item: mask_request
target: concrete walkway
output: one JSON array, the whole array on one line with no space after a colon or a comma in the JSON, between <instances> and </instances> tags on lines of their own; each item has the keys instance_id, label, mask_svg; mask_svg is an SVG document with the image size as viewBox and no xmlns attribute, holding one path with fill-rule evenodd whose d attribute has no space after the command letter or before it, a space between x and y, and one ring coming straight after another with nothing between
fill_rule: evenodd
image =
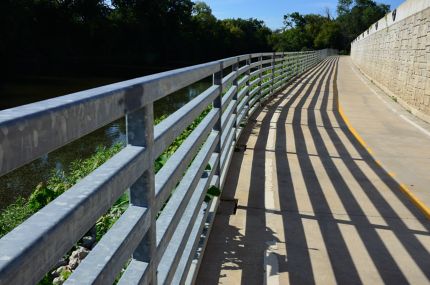
<instances>
[{"instance_id":1,"label":"concrete walkway","mask_svg":"<svg viewBox=\"0 0 430 285\"><path fill-rule=\"evenodd\" d=\"M385 137L374 138L374 134L381 134L377 127L381 127L375 110L388 107L382 102L368 114L360 111L374 104L370 89L353 69L348 57L331 57L305 74L270 102L252 121L238 143L247 144L246 151L235 153L223 194L223 199L212 230L196 284L296 284L430 284L430 223L405 196L400 190L400 186L367 151L346 125L338 110L338 99L358 134L363 130L363 138L375 156L380 155L382 164L392 168L398 158L383 158L384 154L377 146L401 147L414 140L392 142L391 138L400 135L409 137L410 133L398 133L398 129L389 125L399 123L394 119L382 123L387 133ZM234 198L239 200L236 214L228 200ZM426 163L415 165L414 160L405 160L417 167L426 167ZM416 186L420 173L416 171L416 177L410 176ZM426 197L425 186L420 192L420 197ZM409 154L401 153L409 158Z\"/></svg>"}]
</instances>

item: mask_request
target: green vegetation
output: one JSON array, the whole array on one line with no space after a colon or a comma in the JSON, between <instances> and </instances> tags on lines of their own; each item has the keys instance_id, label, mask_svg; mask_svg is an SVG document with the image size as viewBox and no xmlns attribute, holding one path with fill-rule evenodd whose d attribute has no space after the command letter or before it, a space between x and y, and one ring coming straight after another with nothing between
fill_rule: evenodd
<instances>
[{"instance_id":1,"label":"green vegetation","mask_svg":"<svg viewBox=\"0 0 430 285\"><path fill-rule=\"evenodd\" d=\"M20 197L0 213L0 238L17 226L23 222L33 214L70 188L80 180L89 174L122 149L124 144L116 144L111 147L99 147L94 154L90 158L83 160L77 160L72 163L67 172L63 171L54 171L48 181L44 183L40 183L27 201ZM99 241L103 236L107 232L126 210L129 204L128 194L124 193L114 204L105 215L99 218L96 224L96 240ZM209 112L212 108L208 107L205 111L202 112L166 150L155 162L154 166L156 173L165 164L168 159L179 147ZM204 201L208 201L220 193L219 188L210 187ZM52 284L53 276L49 272L38 284ZM64 270L60 274L65 281L71 274L71 270ZM162 121L166 116L157 119L155 123ZM205 170L211 169L209 164Z\"/></svg>"},{"instance_id":2,"label":"green vegetation","mask_svg":"<svg viewBox=\"0 0 430 285\"><path fill-rule=\"evenodd\" d=\"M74 161L67 172L63 171L54 171L48 181L40 183L27 201L21 197L18 198L15 203L10 205L0 213L0 237L4 235L17 226L33 214L63 193L106 161L122 148L122 144L117 144L109 148L103 147L98 148L93 156L87 159Z\"/></svg>"},{"instance_id":3,"label":"green vegetation","mask_svg":"<svg viewBox=\"0 0 430 285\"><path fill-rule=\"evenodd\" d=\"M215 186L211 186L208 190L206 195L205 197L205 201L208 202L215 197L216 197L220 196L221 192L221 190Z\"/></svg>"},{"instance_id":4,"label":"green vegetation","mask_svg":"<svg viewBox=\"0 0 430 285\"><path fill-rule=\"evenodd\" d=\"M333 18L328 10L325 15L292 13L284 16L285 25L281 30L271 31L263 22L255 18L245 19L217 19L208 5L201 1L181 0L111 0L62 1L52 0L5 0L0 2L1 19L0 32L1 43L0 53L5 55L3 64L8 76L22 72L38 74L42 71L56 74L60 71L69 72L74 68L81 73L89 69L99 73L120 66L135 66L151 68L155 66L174 66L187 65L194 62L202 62L240 54L273 50L282 51L292 51L330 47L348 51L350 41L389 11L389 5L379 4L372 0L338 0L337 18Z\"/></svg>"},{"instance_id":5,"label":"green vegetation","mask_svg":"<svg viewBox=\"0 0 430 285\"><path fill-rule=\"evenodd\" d=\"M209 6L202 2L161 0L142 1L114 0L108 6L104 0L68 1L44 0L0 1L0 9L2 16L0 53L4 55L4 70L19 74L24 68L35 72L54 70L70 64L85 65L128 64L148 66L173 64L182 65L240 54L272 50L291 51L327 48L336 48L347 52L350 42L370 25L388 12L389 6L370 0L339 0L338 17L334 20L329 12L324 16L311 14L305 15L296 12L284 16L285 28L278 31L270 31L264 23L256 19L231 19L219 20L214 17ZM54 171L48 180L40 183L28 199L20 197L0 213L0 238L6 234L93 171L122 149L124 144L117 144L110 147L99 147L92 156L87 159L74 161L65 171ZM100 240L128 207L128 195L124 193L96 223L96 239ZM159 170L209 112L208 107L166 150L155 162L155 171ZM206 202L220 194L220 189L211 186L205 198ZM42 282L50 285L52 278L48 274ZM65 271L62 276L66 279L72 273ZM266 77L260 84L270 80ZM205 170L212 169L209 164Z\"/></svg>"},{"instance_id":6,"label":"green vegetation","mask_svg":"<svg viewBox=\"0 0 430 285\"><path fill-rule=\"evenodd\" d=\"M105 162L123 148L123 144L116 144L111 147L99 147L93 155L87 159L83 160L77 160L72 163L67 171L54 171L49 179L45 182L40 183L27 201L20 196L15 202L0 212L0 237L3 236L28 218L33 214L70 188ZM125 192L104 216L99 219L97 223L97 241L103 236L128 207L128 197ZM156 173L166 163L168 159L179 147L209 112L211 108L209 107L198 116L170 146L165 151L161 156L156 159L154 166ZM163 116L155 120L156 124L167 117Z\"/></svg>"},{"instance_id":7,"label":"green vegetation","mask_svg":"<svg viewBox=\"0 0 430 285\"><path fill-rule=\"evenodd\" d=\"M280 51L289 51L306 50L328 48L335 48L346 53L350 47L350 42L375 22L384 16L389 10L389 5L379 4L371 0L339 0L337 10L338 18L333 18L328 9L325 16L313 14L303 15L297 12L292 13L284 16L284 29L276 31L271 35L270 41L275 50Z\"/></svg>"},{"instance_id":8,"label":"green vegetation","mask_svg":"<svg viewBox=\"0 0 430 285\"><path fill-rule=\"evenodd\" d=\"M7 233L20 224L31 215L35 212L29 207L29 206L25 199L19 197L14 203L10 205L0 213L0 238Z\"/></svg>"},{"instance_id":9,"label":"green vegetation","mask_svg":"<svg viewBox=\"0 0 430 285\"><path fill-rule=\"evenodd\" d=\"M267 51L271 49L267 40L272 31L262 22L256 19L235 19L219 20L214 17L209 6L202 2L195 3L190 0L114 0L110 1L100 0L59 1L55 0L2 0L0 4L1 17L0 34L1 41L0 54L7 55L4 59L3 66L8 73L31 72L38 74L42 71L55 74L59 71L70 73L72 69L81 73L90 70L105 74L114 68L130 66L153 68L163 66L181 66L196 62L202 62L245 53Z\"/></svg>"}]
</instances>

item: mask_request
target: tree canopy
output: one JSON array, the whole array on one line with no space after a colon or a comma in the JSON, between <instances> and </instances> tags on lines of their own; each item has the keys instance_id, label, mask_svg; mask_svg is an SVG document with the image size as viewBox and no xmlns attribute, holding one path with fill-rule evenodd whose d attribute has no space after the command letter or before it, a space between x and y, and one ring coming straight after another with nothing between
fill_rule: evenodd
<instances>
[{"instance_id":1,"label":"tree canopy","mask_svg":"<svg viewBox=\"0 0 430 285\"><path fill-rule=\"evenodd\" d=\"M255 18L247 19L217 19L208 5L203 2L193 2L189 0L114 0L107 2L103 0L1 0L0 5L0 50L4 66L3 70L9 73L32 69L37 71L45 69L52 65L63 68L84 63L93 66L100 64L127 64L139 66L167 65L171 66L184 65L246 53L275 50L280 51L292 51L324 48L328 47L347 50L351 41L371 24L388 12L389 6L370 0L338 0L337 18L331 18L329 11L324 15L292 13L284 16L284 28L278 31L271 31L263 22Z\"/></svg>"},{"instance_id":2,"label":"tree canopy","mask_svg":"<svg viewBox=\"0 0 430 285\"><path fill-rule=\"evenodd\" d=\"M116 63L138 65L182 65L245 53L272 50L266 38L272 33L263 22L256 19L239 19L217 20L209 6L201 1L195 3L190 0L113 0L109 3L103 0L1 0L0 5L0 51L9 70L22 66L26 68L43 68L52 63L63 65L86 62L97 65L99 63Z\"/></svg>"},{"instance_id":3,"label":"tree canopy","mask_svg":"<svg viewBox=\"0 0 430 285\"><path fill-rule=\"evenodd\" d=\"M345 51L349 50L351 41L355 38L372 24L384 16L390 9L389 5L379 4L371 0L339 0L337 8L337 18L332 18L329 11L326 11L326 15L309 14L305 15L295 12L284 16L284 29L274 32L271 36L270 41L275 50L282 51L289 51L328 48L334 48Z\"/></svg>"}]
</instances>

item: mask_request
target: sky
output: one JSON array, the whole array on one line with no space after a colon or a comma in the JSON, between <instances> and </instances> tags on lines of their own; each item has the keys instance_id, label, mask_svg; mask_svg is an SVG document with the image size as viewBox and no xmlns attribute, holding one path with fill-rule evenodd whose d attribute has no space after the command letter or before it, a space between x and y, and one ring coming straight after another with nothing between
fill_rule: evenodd
<instances>
[{"instance_id":1,"label":"sky","mask_svg":"<svg viewBox=\"0 0 430 285\"><path fill-rule=\"evenodd\" d=\"M311 13L320 14L324 14L325 8L328 7L332 15L336 15L337 0L202 0L205 2L211 7L213 13L218 19L233 18L256 18L264 21L269 28L276 29L283 27L283 15L294 12L298 12L302 14L307 14ZM382 0L376 2L380 3L389 4L392 10L400 5L405 0Z\"/></svg>"}]
</instances>

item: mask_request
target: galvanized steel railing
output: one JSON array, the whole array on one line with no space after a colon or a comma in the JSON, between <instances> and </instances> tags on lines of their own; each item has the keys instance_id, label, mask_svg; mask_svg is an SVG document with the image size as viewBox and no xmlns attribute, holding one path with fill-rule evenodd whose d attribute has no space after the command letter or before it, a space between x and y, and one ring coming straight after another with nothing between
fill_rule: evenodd
<instances>
[{"instance_id":1,"label":"galvanized steel railing","mask_svg":"<svg viewBox=\"0 0 430 285\"><path fill-rule=\"evenodd\" d=\"M203 202L207 190L212 184L222 189L237 139L241 133L248 117L252 115L264 99L274 94L296 75L308 69L333 52L328 50L302 52L249 54L126 81L15 108L0 112L0 176L122 117L126 116L127 146L105 163L0 240L0 284L33 284L38 282L82 237L128 188L130 195L130 204L127 210L104 236L68 279L66 284L112 284L122 269L127 267L118 284L175 284L192 283L199 264L198 259L192 264L204 227L209 228L218 204L216 197L208 204ZM213 85L154 127L153 103L167 95L213 74ZM209 106L213 107L157 174L154 173L154 160Z\"/></svg>"}]
</instances>

